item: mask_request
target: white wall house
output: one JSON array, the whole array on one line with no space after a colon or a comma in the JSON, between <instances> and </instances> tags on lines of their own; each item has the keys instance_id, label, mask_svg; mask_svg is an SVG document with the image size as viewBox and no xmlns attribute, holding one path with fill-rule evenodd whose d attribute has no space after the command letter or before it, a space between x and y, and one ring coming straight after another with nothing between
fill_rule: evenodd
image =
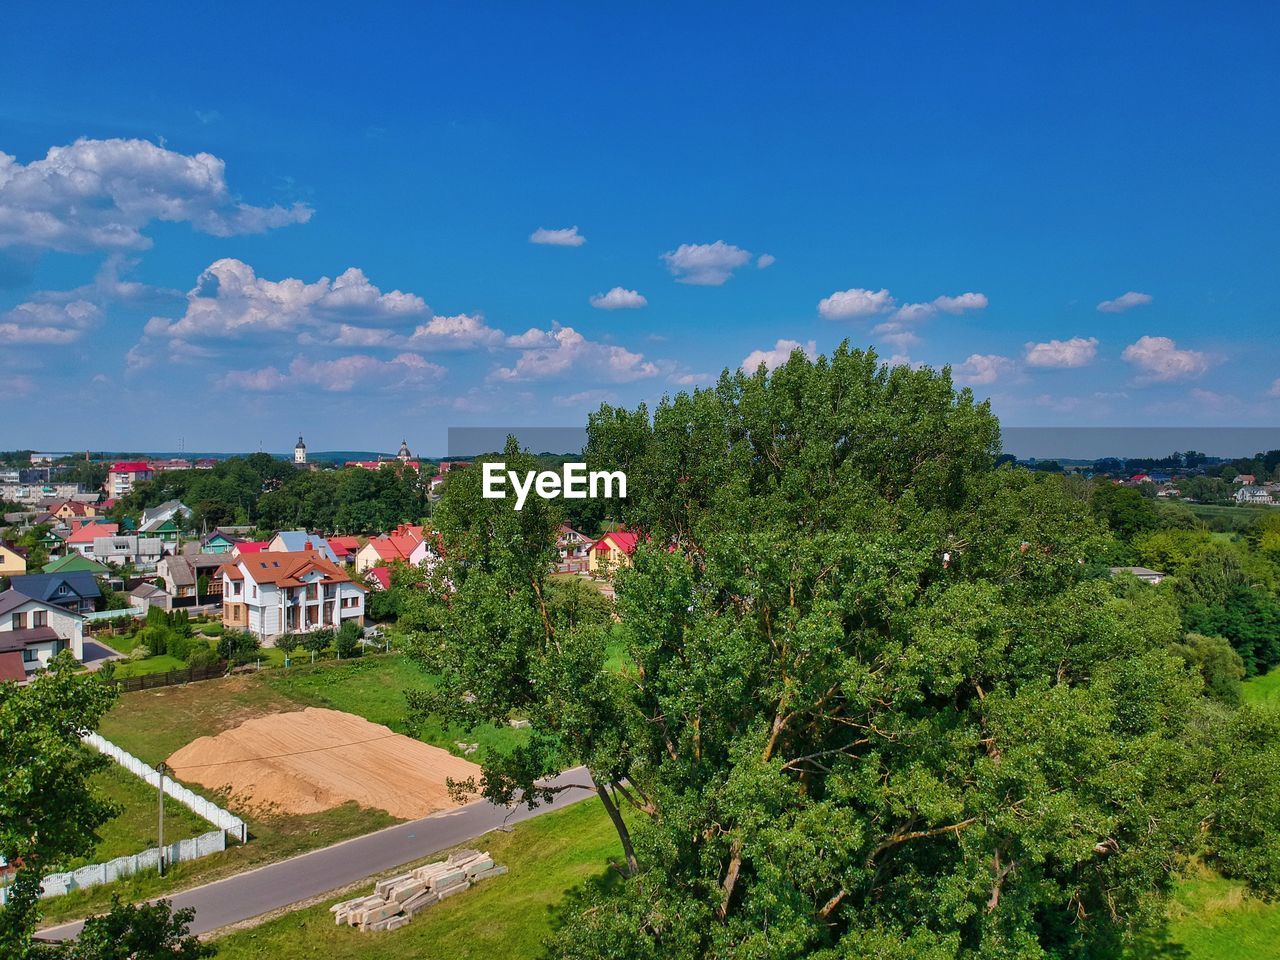
<instances>
[{"instance_id":1,"label":"white wall house","mask_svg":"<svg viewBox=\"0 0 1280 960\"><path fill-rule=\"evenodd\" d=\"M89 556L98 561L122 566L128 563L141 569L154 569L164 553L164 541L157 537L142 537L134 535L95 537Z\"/></svg>"},{"instance_id":2,"label":"white wall house","mask_svg":"<svg viewBox=\"0 0 1280 960\"><path fill-rule=\"evenodd\" d=\"M0 657L14 658L15 654L21 654L24 670L28 675L47 666L49 661L62 649L69 649L77 660L83 660L83 639L84 617L50 603L24 596L11 589L0 594Z\"/></svg>"},{"instance_id":3,"label":"white wall house","mask_svg":"<svg viewBox=\"0 0 1280 960\"><path fill-rule=\"evenodd\" d=\"M230 629L246 630L265 640L287 633L305 633L322 628L337 628L350 619L363 625L366 587L353 581L340 567L312 550L295 552L263 552L244 555L220 567L223 591L223 625Z\"/></svg>"}]
</instances>

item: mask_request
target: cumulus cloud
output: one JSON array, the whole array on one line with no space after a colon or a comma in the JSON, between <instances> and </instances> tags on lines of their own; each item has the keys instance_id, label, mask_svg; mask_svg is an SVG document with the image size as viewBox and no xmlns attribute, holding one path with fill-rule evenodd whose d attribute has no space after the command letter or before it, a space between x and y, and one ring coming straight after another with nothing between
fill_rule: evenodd
<instances>
[{"instance_id":1,"label":"cumulus cloud","mask_svg":"<svg viewBox=\"0 0 1280 960\"><path fill-rule=\"evenodd\" d=\"M153 317L146 327L148 334L188 340L233 338L266 332L300 333L323 331L325 339L341 337L347 343L360 342L359 327L385 328L433 317L423 298L396 290L384 292L372 284L359 268L350 268L333 280L323 276L311 283L295 278L273 281L257 276L252 267L240 260L228 258L216 261L203 271L186 297L186 310L180 318Z\"/></svg>"},{"instance_id":2,"label":"cumulus cloud","mask_svg":"<svg viewBox=\"0 0 1280 960\"><path fill-rule=\"evenodd\" d=\"M555 324L543 345L523 350L513 366L494 370L490 378L502 381L517 381L549 379L566 376L601 376L617 382L628 382L657 375L660 368L639 354L619 346L590 341L571 327ZM532 340L528 333L525 338Z\"/></svg>"},{"instance_id":3,"label":"cumulus cloud","mask_svg":"<svg viewBox=\"0 0 1280 960\"><path fill-rule=\"evenodd\" d=\"M744 249L719 240L710 244L683 244L673 251L661 254L670 272L678 282L694 285L721 285L727 281L734 271L751 260L752 254Z\"/></svg>"},{"instance_id":4,"label":"cumulus cloud","mask_svg":"<svg viewBox=\"0 0 1280 960\"><path fill-rule=\"evenodd\" d=\"M860 319L885 313L894 308L895 302L888 290L883 288L877 291L860 288L853 288L835 292L818 303L818 312L827 319Z\"/></svg>"},{"instance_id":5,"label":"cumulus cloud","mask_svg":"<svg viewBox=\"0 0 1280 960\"><path fill-rule=\"evenodd\" d=\"M65 345L79 340L101 317L101 309L96 305L83 299L63 303L43 302L26 302L0 315L0 343L13 344Z\"/></svg>"},{"instance_id":6,"label":"cumulus cloud","mask_svg":"<svg viewBox=\"0 0 1280 960\"><path fill-rule=\"evenodd\" d=\"M856 320L892 313L892 321L900 325L920 323L940 312L954 315L987 307L988 300L984 293L969 292L954 296L940 296L928 302L898 304L888 290L883 288L877 291L861 288L852 288L844 291L837 291L819 302L818 311L824 318L838 320Z\"/></svg>"},{"instance_id":7,"label":"cumulus cloud","mask_svg":"<svg viewBox=\"0 0 1280 960\"><path fill-rule=\"evenodd\" d=\"M880 342L886 343L898 350L903 351L922 342L920 337L903 322L894 320L877 324L872 330L872 334L878 338Z\"/></svg>"},{"instance_id":8,"label":"cumulus cloud","mask_svg":"<svg viewBox=\"0 0 1280 960\"><path fill-rule=\"evenodd\" d=\"M816 342L812 339L803 344L798 341L786 339L778 339L772 349L760 349L753 351L744 358L741 365L743 372L754 374L762 363L770 371L787 362L794 351L799 350L811 360L817 357Z\"/></svg>"},{"instance_id":9,"label":"cumulus cloud","mask_svg":"<svg viewBox=\"0 0 1280 960\"><path fill-rule=\"evenodd\" d=\"M1053 368L1076 368L1085 366L1095 360L1099 340L1095 338L1074 337L1068 340L1052 340L1040 343L1028 342L1025 346L1025 358L1028 365L1036 367Z\"/></svg>"},{"instance_id":10,"label":"cumulus cloud","mask_svg":"<svg viewBox=\"0 0 1280 960\"><path fill-rule=\"evenodd\" d=\"M349 392L359 386L398 387L437 380L445 374L445 368L433 363L414 353L403 353L388 361L382 361L372 356L355 354L330 360L314 360L301 356L295 357L286 370L282 371L273 365L264 368L232 371L224 375L219 382L222 387L257 392L280 392L298 388L316 388L328 392Z\"/></svg>"},{"instance_id":11,"label":"cumulus cloud","mask_svg":"<svg viewBox=\"0 0 1280 960\"><path fill-rule=\"evenodd\" d=\"M1209 369L1211 362L1207 354L1197 351L1178 348L1175 341L1166 337L1143 336L1124 349L1122 358L1136 367L1140 372L1138 378L1140 382L1168 382L1198 377Z\"/></svg>"},{"instance_id":12,"label":"cumulus cloud","mask_svg":"<svg viewBox=\"0 0 1280 960\"><path fill-rule=\"evenodd\" d=\"M594 308L607 310L632 309L642 308L647 305L647 299L635 290L627 290L620 286L616 286L604 294L597 294L591 297L589 302Z\"/></svg>"},{"instance_id":13,"label":"cumulus cloud","mask_svg":"<svg viewBox=\"0 0 1280 960\"><path fill-rule=\"evenodd\" d=\"M586 243L586 238L578 232L578 228L576 225L569 228L555 229L538 228L529 236L529 242L534 244L558 246L579 247Z\"/></svg>"},{"instance_id":14,"label":"cumulus cloud","mask_svg":"<svg viewBox=\"0 0 1280 960\"><path fill-rule=\"evenodd\" d=\"M25 165L0 151L0 246L71 252L134 250L149 249L152 241L140 231L153 221L188 222L199 231L219 237L256 233L309 220L313 211L306 205L258 207L238 201L227 186L224 161L206 152L187 156L142 140L109 139L105 140L80 139L68 146L52 147L44 158Z\"/></svg>"},{"instance_id":15,"label":"cumulus cloud","mask_svg":"<svg viewBox=\"0 0 1280 960\"><path fill-rule=\"evenodd\" d=\"M1096 308L1099 312L1112 313L1121 313L1135 307L1149 304L1154 300L1151 295L1139 292L1129 291L1114 299L1101 301Z\"/></svg>"},{"instance_id":16,"label":"cumulus cloud","mask_svg":"<svg viewBox=\"0 0 1280 960\"><path fill-rule=\"evenodd\" d=\"M1014 361L1004 356L972 354L962 363L953 368L953 374L958 381L975 385L985 385L993 383L1013 373L1017 367Z\"/></svg>"},{"instance_id":17,"label":"cumulus cloud","mask_svg":"<svg viewBox=\"0 0 1280 960\"><path fill-rule=\"evenodd\" d=\"M756 261L756 265L758 269L765 269L773 265L776 261L776 257L768 253L764 253L759 255Z\"/></svg>"},{"instance_id":18,"label":"cumulus cloud","mask_svg":"<svg viewBox=\"0 0 1280 960\"><path fill-rule=\"evenodd\" d=\"M470 314L459 314L452 316L434 316L425 324L418 326L409 339L409 344L415 348L432 349L468 349L478 347L494 347L504 342L505 336L501 330L487 326L481 316Z\"/></svg>"}]
</instances>

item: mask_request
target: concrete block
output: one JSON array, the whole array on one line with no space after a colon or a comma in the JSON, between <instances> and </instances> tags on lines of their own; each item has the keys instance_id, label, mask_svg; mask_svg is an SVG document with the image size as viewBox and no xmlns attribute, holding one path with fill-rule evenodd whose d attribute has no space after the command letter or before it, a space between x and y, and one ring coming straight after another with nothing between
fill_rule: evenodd
<instances>
[{"instance_id":1,"label":"concrete block","mask_svg":"<svg viewBox=\"0 0 1280 960\"><path fill-rule=\"evenodd\" d=\"M371 907L364 912L364 918L362 922L366 924L372 924L377 922L398 915L402 912L402 906L398 903L388 903L380 907Z\"/></svg>"},{"instance_id":2,"label":"concrete block","mask_svg":"<svg viewBox=\"0 0 1280 960\"><path fill-rule=\"evenodd\" d=\"M481 851L470 849L464 849L455 852L447 860L442 862L455 865L480 855Z\"/></svg>"},{"instance_id":3,"label":"concrete block","mask_svg":"<svg viewBox=\"0 0 1280 960\"><path fill-rule=\"evenodd\" d=\"M465 872L459 869L454 869L449 872L438 876L432 879L430 886L432 890L437 891L455 886L465 881Z\"/></svg>"},{"instance_id":4,"label":"concrete block","mask_svg":"<svg viewBox=\"0 0 1280 960\"><path fill-rule=\"evenodd\" d=\"M486 870L478 872L470 876L470 879L473 883L494 877L503 875L508 872L508 867L504 865L495 865Z\"/></svg>"},{"instance_id":5,"label":"concrete block","mask_svg":"<svg viewBox=\"0 0 1280 960\"><path fill-rule=\"evenodd\" d=\"M485 856L473 860L463 866L463 868L467 877L472 877L479 873L490 869L494 866L494 862L491 857Z\"/></svg>"},{"instance_id":6,"label":"concrete block","mask_svg":"<svg viewBox=\"0 0 1280 960\"><path fill-rule=\"evenodd\" d=\"M407 916L398 916L387 921L386 931L390 932L406 925L410 922L410 918Z\"/></svg>"},{"instance_id":7,"label":"concrete block","mask_svg":"<svg viewBox=\"0 0 1280 960\"><path fill-rule=\"evenodd\" d=\"M438 895L441 900L467 890L472 885L468 880L443 890L439 891Z\"/></svg>"},{"instance_id":8,"label":"concrete block","mask_svg":"<svg viewBox=\"0 0 1280 960\"><path fill-rule=\"evenodd\" d=\"M412 916L429 906L437 902L440 898L437 894L429 892L424 892L403 903L403 911L405 915Z\"/></svg>"},{"instance_id":9,"label":"concrete block","mask_svg":"<svg viewBox=\"0 0 1280 960\"><path fill-rule=\"evenodd\" d=\"M375 885L375 895L385 898L389 890L397 885L413 878L411 874L405 874L379 881Z\"/></svg>"},{"instance_id":10,"label":"concrete block","mask_svg":"<svg viewBox=\"0 0 1280 960\"><path fill-rule=\"evenodd\" d=\"M409 880L391 889L389 899L399 903L403 903L426 890L426 882L419 880Z\"/></svg>"}]
</instances>

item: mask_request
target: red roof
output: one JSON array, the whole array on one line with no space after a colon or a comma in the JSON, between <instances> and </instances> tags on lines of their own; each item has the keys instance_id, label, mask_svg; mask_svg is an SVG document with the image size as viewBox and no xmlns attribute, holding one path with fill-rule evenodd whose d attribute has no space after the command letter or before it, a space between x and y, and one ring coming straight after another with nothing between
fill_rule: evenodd
<instances>
[{"instance_id":1,"label":"red roof","mask_svg":"<svg viewBox=\"0 0 1280 960\"><path fill-rule=\"evenodd\" d=\"M631 555L635 550L638 540L638 534L627 531L614 531L603 536L590 548L594 550L603 550L607 540L612 540L614 545L626 555Z\"/></svg>"},{"instance_id":2,"label":"red roof","mask_svg":"<svg viewBox=\"0 0 1280 960\"><path fill-rule=\"evenodd\" d=\"M21 651L0 652L0 681L22 681L26 679L26 672Z\"/></svg>"},{"instance_id":3,"label":"red roof","mask_svg":"<svg viewBox=\"0 0 1280 960\"><path fill-rule=\"evenodd\" d=\"M391 572L390 568L383 566L380 566L369 569L368 573L371 578L378 583L382 590L390 589L391 584Z\"/></svg>"},{"instance_id":4,"label":"red roof","mask_svg":"<svg viewBox=\"0 0 1280 960\"><path fill-rule=\"evenodd\" d=\"M268 545L268 541L243 541L236 544L233 549L241 555L248 554L258 553L264 550Z\"/></svg>"},{"instance_id":5,"label":"red roof","mask_svg":"<svg viewBox=\"0 0 1280 960\"><path fill-rule=\"evenodd\" d=\"M151 472L152 468L148 462L142 461L133 461L129 462L121 462L113 463L111 467L111 472L126 473Z\"/></svg>"},{"instance_id":6,"label":"red roof","mask_svg":"<svg viewBox=\"0 0 1280 960\"><path fill-rule=\"evenodd\" d=\"M118 524L112 523L87 523L79 527L69 534L66 541L69 544L91 543L98 537L115 536L119 530Z\"/></svg>"},{"instance_id":7,"label":"red roof","mask_svg":"<svg viewBox=\"0 0 1280 960\"><path fill-rule=\"evenodd\" d=\"M328 538L328 542L335 555L341 557L347 555L352 555L358 552L360 546L358 538L353 536L333 536Z\"/></svg>"}]
</instances>

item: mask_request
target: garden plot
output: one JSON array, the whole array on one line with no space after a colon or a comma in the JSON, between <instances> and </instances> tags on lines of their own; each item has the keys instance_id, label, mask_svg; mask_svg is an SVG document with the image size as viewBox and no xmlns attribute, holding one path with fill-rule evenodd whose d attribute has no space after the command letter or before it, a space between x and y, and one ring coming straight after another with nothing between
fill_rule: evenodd
<instances>
[{"instance_id":1,"label":"garden plot","mask_svg":"<svg viewBox=\"0 0 1280 960\"><path fill-rule=\"evenodd\" d=\"M215 736L201 737L173 753L167 762L176 778L227 794L233 804L251 811L288 814L312 814L353 801L363 807L380 809L399 819L416 819L458 805L450 796L446 781L479 780L480 768L469 761L349 713L320 708L258 716Z\"/></svg>"}]
</instances>

